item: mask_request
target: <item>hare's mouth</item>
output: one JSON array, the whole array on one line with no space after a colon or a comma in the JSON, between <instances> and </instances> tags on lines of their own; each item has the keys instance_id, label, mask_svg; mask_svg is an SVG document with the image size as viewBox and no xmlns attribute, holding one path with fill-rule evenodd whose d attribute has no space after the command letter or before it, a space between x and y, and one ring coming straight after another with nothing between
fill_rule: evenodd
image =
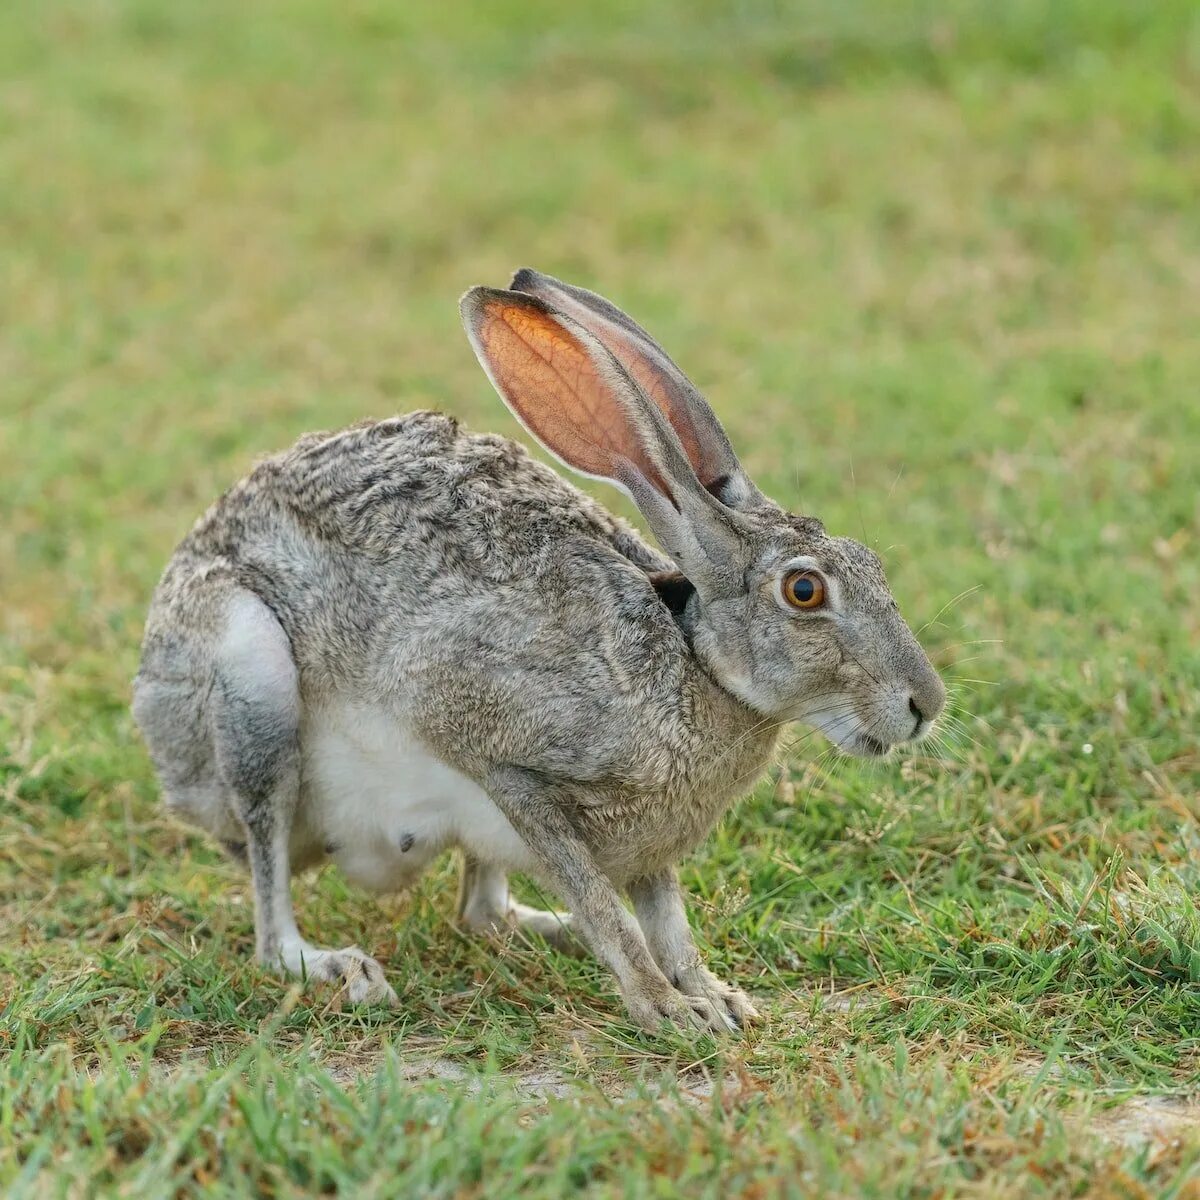
<instances>
[{"instance_id":1,"label":"hare's mouth","mask_svg":"<svg viewBox=\"0 0 1200 1200\"><path fill-rule=\"evenodd\" d=\"M818 729L843 753L857 757L877 758L885 756L892 750L892 744L881 740L875 732L870 732L870 725L855 713L842 710L833 712L810 712L803 717L808 723Z\"/></svg>"},{"instance_id":2,"label":"hare's mouth","mask_svg":"<svg viewBox=\"0 0 1200 1200\"><path fill-rule=\"evenodd\" d=\"M872 735L866 734L857 734L854 740L854 747L856 752L866 757L878 757L886 755L891 747Z\"/></svg>"}]
</instances>

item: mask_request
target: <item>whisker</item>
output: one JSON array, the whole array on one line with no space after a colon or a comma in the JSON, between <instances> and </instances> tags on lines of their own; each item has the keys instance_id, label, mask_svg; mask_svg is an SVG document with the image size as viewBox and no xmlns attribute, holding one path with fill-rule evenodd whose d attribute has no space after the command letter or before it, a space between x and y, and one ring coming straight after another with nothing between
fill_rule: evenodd
<instances>
[{"instance_id":1,"label":"whisker","mask_svg":"<svg viewBox=\"0 0 1200 1200\"><path fill-rule=\"evenodd\" d=\"M867 534L861 505L861 501L858 490L853 458L853 453L851 452L849 458L849 465L856 508L858 514L862 539L864 544L868 543L869 539Z\"/></svg>"},{"instance_id":2,"label":"whisker","mask_svg":"<svg viewBox=\"0 0 1200 1200\"><path fill-rule=\"evenodd\" d=\"M974 736L970 734L962 724L948 721L940 733L943 739L947 741L950 736L967 740L977 749L982 751L983 747Z\"/></svg>"},{"instance_id":3,"label":"whisker","mask_svg":"<svg viewBox=\"0 0 1200 1200\"><path fill-rule=\"evenodd\" d=\"M980 584L976 584L966 589L945 604L932 619L920 627L916 632L917 637L934 623L948 610L967 596L980 589L984 585Z\"/></svg>"},{"instance_id":4,"label":"whisker","mask_svg":"<svg viewBox=\"0 0 1200 1200\"><path fill-rule=\"evenodd\" d=\"M942 651L947 651L970 646L987 645L1004 645L1004 639L972 639L949 644L938 648Z\"/></svg>"},{"instance_id":5,"label":"whisker","mask_svg":"<svg viewBox=\"0 0 1200 1200\"><path fill-rule=\"evenodd\" d=\"M948 670L956 669L966 664L979 660L984 655L974 655L958 659L949 665Z\"/></svg>"},{"instance_id":6,"label":"whisker","mask_svg":"<svg viewBox=\"0 0 1200 1200\"><path fill-rule=\"evenodd\" d=\"M996 735L996 731L994 727L987 719L976 713L967 713L971 721L980 724L994 736ZM964 719L952 710L943 714L944 717L955 723L965 730L968 726Z\"/></svg>"}]
</instances>

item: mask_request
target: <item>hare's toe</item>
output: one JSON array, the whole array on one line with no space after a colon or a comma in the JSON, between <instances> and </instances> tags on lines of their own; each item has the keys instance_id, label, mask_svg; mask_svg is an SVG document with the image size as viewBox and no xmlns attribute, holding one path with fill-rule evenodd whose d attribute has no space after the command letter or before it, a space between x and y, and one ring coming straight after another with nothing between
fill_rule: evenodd
<instances>
[{"instance_id":1,"label":"hare's toe","mask_svg":"<svg viewBox=\"0 0 1200 1200\"><path fill-rule=\"evenodd\" d=\"M693 1023L703 1030L718 1035L726 1035L737 1030L738 1026L721 1001L707 996L684 996L684 1000L691 1008L694 1018Z\"/></svg>"},{"instance_id":2,"label":"hare's toe","mask_svg":"<svg viewBox=\"0 0 1200 1200\"><path fill-rule=\"evenodd\" d=\"M357 947L353 946L334 951L307 949L298 952L296 964L285 962L289 969L307 979L338 985L345 997L351 1004L397 1006L398 999L394 991L387 982L381 965Z\"/></svg>"},{"instance_id":3,"label":"hare's toe","mask_svg":"<svg viewBox=\"0 0 1200 1200\"><path fill-rule=\"evenodd\" d=\"M726 986L722 998L729 1014L739 1028L745 1028L758 1023L761 1019L759 1012L754 1006L747 994L741 990L730 986Z\"/></svg>"},{"instance_id":4,"label":"hare's toe","mask_svg":"<svg viewBox=\"0 0 1200 1200\"><path fill-rule=\"evenodd\" d=\"M387 982L382 968L378 962L354 946L331 954L326 960L326 976L330 982L341 983L347 999L352 1004L397 1006L398 999L394 991Z\"/></svg>"},{"instance_id":5,"label":"hare's toe","mask_svg":"<svg viewBox=\"0 0 1200 1200\"><path fill-rule=\"evenodd\" d=\"M746 993L724 982L702 966L688 971L680 972L674 982L681 992L690 997L706 999L721 1011L730 1028L745 1028L759 1021L760 1015Z\"/></svg>"},{"instance_id":6,"label":"hare's toe","mask_svg":"<svg viewBox=\"0 0 1200 1200\"><path fill-rule=\"evenodd\" d=\"M667 1024L682 1030L690 1030L720 1035L729 1033L735 1026L720 1006L704 996L686 996L668 986L661 989L651 989L625 997L630 1018L646 1031L655 1032Z\"/></svg>"}]
</instances>

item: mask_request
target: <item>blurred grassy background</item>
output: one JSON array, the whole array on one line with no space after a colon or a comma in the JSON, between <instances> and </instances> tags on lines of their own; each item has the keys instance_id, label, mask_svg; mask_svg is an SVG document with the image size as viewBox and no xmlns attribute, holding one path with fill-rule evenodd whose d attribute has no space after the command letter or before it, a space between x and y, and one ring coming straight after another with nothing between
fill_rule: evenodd
<instances>
[{"instance_id":1,"label":"blurred grassy background","mask_svg":"<svg viewBox=\"0 0 1200 1200\"><path fill-rule=\"evenodd\" d=\"M143 1195L258 1163L272 1188L467 1188L486 1174L499 1195L553 1144L578 1175L538 1177L548 1196L579 1186L642 1194L663 1162L680 1179L740 1170L724 1195L807 1171L826 1195L930 1189L1021 1195L1094 1187L1189 1188L1197 1142L1137 1154L1074 1135L1058 1113L1129 1092L1191 1093L1200 1043L1197 834L1200 689L1200 17L1194 2L704 3L449 3L12 0L0 22L0 997L0 1045L13 1051L0 1095L0 1181L50 1187L39 1154ZM688 867L715 962L768 1001L767 1030L710 1060L743 1081L737 1101L633 1143L568 1101L507 1110L485 1137L470 1098L412 1099L414 1130L464 1104L463 1157L437 1165L423 1138L359 1159L337 1145L369 1133L375 1084L344 1104L322 1089L331 1055L393 1079L407 1051L516 1072L549 1062L609 1091L647 1063L691 1063L637 1044L597 969L520 950L501 958L451 932L448 866L413 898L378 907L327 874L300 888L302 925L323 942L361 940L381 955L406 1005L399 1018L337 1013L257 973L242 882L204 843L164 821L126 706L145 604L168 553L198 513L258 457L310 430L429 405L516 435L460 334L456 295L525 263L602 291L648 326L709 395L755 478L781 501L878 546L901 604L957 687L956 752L877 768L790 755ZM327 1136L254 1134L271 1080L314 1077L298 1106ZM229 1096L210 1116L232 1150L209 1163L202 1132L177 1127L200 1095ZM146 1092L147 1071L200 1055L200 1066ZM820 993L859 996L849 1012Z\"/></svg>"}]
</instances>

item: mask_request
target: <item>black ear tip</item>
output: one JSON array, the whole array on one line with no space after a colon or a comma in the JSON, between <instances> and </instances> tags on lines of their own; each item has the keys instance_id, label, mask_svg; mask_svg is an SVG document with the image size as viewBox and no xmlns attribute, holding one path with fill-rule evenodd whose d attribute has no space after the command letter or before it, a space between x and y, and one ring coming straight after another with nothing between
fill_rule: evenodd
<instances>
[{"instance_id":1,"label":"black ear tip","mask_svg":"<svg viewBox=\"0 0 1200 1200\"><path fill-rule=\"evenodd\" d=\"M534 292L517 289L500 289L477 285L467 290L459 300L460 315L469 328L480 320L489 304L497 304L505 308L519 308L551 316L561 321L561 317L547 301Z\"/></svg>"},{"instance_id":2,"label":"black ear tip","mask_svg":"<svg viewBox=\"0 0 1200 1200\"><path fill-rule=\"evenodd\" d=\"M543 277L532 268L522 267L515 272L509 285L509 289L514 291L531 292L535 290L541 282Z\"/></svg>"}]
</instances>

